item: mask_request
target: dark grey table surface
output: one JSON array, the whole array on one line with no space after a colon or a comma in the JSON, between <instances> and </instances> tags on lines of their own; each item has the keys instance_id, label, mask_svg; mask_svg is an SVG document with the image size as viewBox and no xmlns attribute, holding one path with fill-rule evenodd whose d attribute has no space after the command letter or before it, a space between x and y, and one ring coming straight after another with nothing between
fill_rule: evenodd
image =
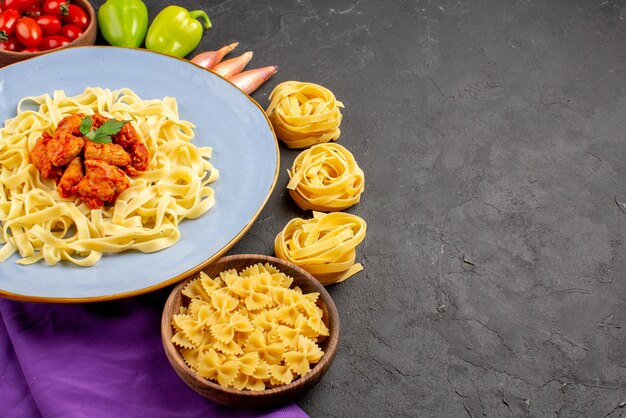
<instances>
[{"instance_id":1,"label":"dark grey table surface","mask_svg":"<svg viewBox=\"0 0 626 418\"><path fill-rule=\"evenodd\" d=\"M626 4L618 1L344 1L177 1L179 5L207 10L215 26L205 37L197 52L240 40L239 52L254 50L253 67L277 64L280 72L252 96L266 108L270 91L283 80L316 82L330 88L345 105L340 143L353 152L366 175L366 190L359 205L347 210L368 220L368 234L357 255L366 270L344 283L329 288L341 315L342 333L339 352L328 374L298 404L312 416L378 416L468 417L492 416L626 417L626 219L614 199L626 201ZM257 222L230 253L273 253L273 238L292 217L310 215L298 209L286 192L287 171L298 152L281 147L281 171L276 190ZM152 17L167 1L147 1Z\"/></svg>"}]
</instances>

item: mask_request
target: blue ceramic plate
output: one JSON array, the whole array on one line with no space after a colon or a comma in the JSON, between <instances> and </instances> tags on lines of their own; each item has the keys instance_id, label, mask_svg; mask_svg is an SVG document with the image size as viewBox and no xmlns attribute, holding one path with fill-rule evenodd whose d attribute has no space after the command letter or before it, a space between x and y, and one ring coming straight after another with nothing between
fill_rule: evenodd
<instances>
[{"instance_id":1,"label":"blue ceramic plate","mask_svg":"<svg viewBox=\"0 0 626 418\"><path fill-rule=\"evenodd\" d=\"M20 300L67 303L116 299L149 292L180 280L203 267L221 255L239 240L255 220L268 199L275 185L279 166L278 145L270 123L258 104L227 81L187 61L143 50L107 47L86 47L67 49L28 60L0 69L0 122L15 116L17 101L26 96L39 95L61 89L68 95L80 94L88 85L112 89L130 88L144 99L161 99L167 95L178 99L180 117L196 124L195 145L213 147L212 163L220 172L220 179L212 184L217 204L198 219L182 221L180 225L181 239L173 247L148 255L136 251L106 255L94 266L86 268L62 262L52 267L42 262L27 266L16 265L17 255L0 264L0 296Z\"/></svg>"}]
</instances>

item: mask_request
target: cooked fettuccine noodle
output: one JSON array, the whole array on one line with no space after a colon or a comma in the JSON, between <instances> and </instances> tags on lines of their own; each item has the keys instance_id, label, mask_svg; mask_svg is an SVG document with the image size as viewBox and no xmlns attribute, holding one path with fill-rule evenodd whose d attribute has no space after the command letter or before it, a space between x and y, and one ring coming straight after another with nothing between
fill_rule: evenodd
<instances>
[{"instance_id":1,"label":"cooked fettuccine noodle","mask_svg":"<svg viewBox=\"0 0 626 418\"><path fill-rule=\"evenodd\" d=\"M16 251L21 257L17 262L21 264L31 264L43 260L52 266L63 259L84 267L94 265L104 253L114 253L132 249L144 252L154 252L168 247L179 241L180 235L178 224L182 219L199 217L215 204L213 190L208 186L218 178L218 172L210 163L212 149L208 147L197 147L191 143L194 125L179 118L176 100L170 97L159 100L143 100L130 89L111 90L98 88L87 88L83 93L72 97L66 97L63 91L55 91L53 95L26 97L17 105L17 116L6 121L0 132L0 220L2 224L0 261L4 261ZM121 193L113 205L92 211L78 198L64 199L57 194L55 181L42 179L36 167L29 162L29 152L43 132L52 134L61 119L75 113L91 114L99 113L107 117L130 121L149 150L150 160L147 170L140 175L130 179L130 187Z\"/></svg>"}]
</instances>

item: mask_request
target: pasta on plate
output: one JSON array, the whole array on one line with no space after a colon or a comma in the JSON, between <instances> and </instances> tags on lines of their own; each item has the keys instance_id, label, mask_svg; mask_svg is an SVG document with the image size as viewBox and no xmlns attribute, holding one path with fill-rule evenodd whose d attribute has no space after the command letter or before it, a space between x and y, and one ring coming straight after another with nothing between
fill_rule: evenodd
<instances>
[{"instance_id":1,"label":"pasta on plate","mask_svg":"<svg viewBox=\"0 0 626 418\"><path fill-rule=\"evenodd\" d=\"M180 239L178 225L184 218L195 219L215 205L214 192L210 186L220 175L210 162L212 151L211 147L196 147L192 142L194 124L179 118L176 98L166 97L161 100L143 100L130 89L113 90L98 88L87 88L81 95L67 97L63 91L56 91L51 95L27 97L18 102L16 117L6 120L0 131L0 220L2 227L0 238L0 261L4 261L17 251L20 255L19 264L31 264L42 260L52 265L64 260L82 266L91 266L98 262L104 253L114 253L130 250L153 252L169 247ZM120 194L114 204L93 210L78 197L64 198L57 193L55 181L41 178L39 171L29 160L29 153L43 134L52 134L62 118L78 113L87 115L100 114L106 117L130 122L148 149L149 161L147 169L136 177L129 178L130 186Z\"/></svg>"}]
</instances>

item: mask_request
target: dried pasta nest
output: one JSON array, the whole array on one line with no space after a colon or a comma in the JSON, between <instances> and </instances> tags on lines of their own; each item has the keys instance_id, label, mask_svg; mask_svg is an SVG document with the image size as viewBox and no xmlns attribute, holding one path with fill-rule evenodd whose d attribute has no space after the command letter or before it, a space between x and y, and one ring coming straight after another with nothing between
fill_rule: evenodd
<instances>
[{"instance_id":1,"label":"dried pasta nest","mask_svg":"<svg viewBox=\"0 0 626 418\"><path fill-rule=\"evenodd\" d=\"M279 138L290 148L305 148L313 145L337 140L340 135L340 127L342 116L340 109L344 107L342 102L338 101L331 91L317 84L294 81L288 81L277 85L270 95L270 104L267 110L267 114Z\"/></svg>"},{"instance_id":2,"label":"dried pasta nest","mask_svg":"<svg viewBox=\"0 0 626 418\"><path fill-rule=\"evenodd\" d=\"M293 164L292 169L288 170L290 181L287 187L292 197L300 208L327 212L343 210L359 202L362 193L364 189L364 173L355 160L354 156L344 147L338 144L329 143L316 145L298 155Z\"/></svg>"},{"instance_id":3,"label":"dried pasta nest","mask_svg":"<svg viewBox=\"0 0 626 418\"><path fill-rule=\"evenodd\" d=\"M241 271L229 270L221 272L218 277L212 278L202 272L185 286L181 293L191 299L172 319L174 334L171 340L178 349L186 364L200 376L214 381L223 386L243 390L262 390L291 383L295 379L308 373L311 369L311 365L319 362L324 354L319 345L331 334L323 319L323 311L317 304L319 292L304 294L299 287L289 288L294 280L270 265L258 263Z\"/></svg>"},{"instance_id":4,"label":"dried pasta nest","mask_svg":"<svg viewBox=\"0 0 626 418\"><path fill-rule=\"evenodd\" d=\"M362 265L358 263L355 264L356 254L355 248L364 240L366 232L366 222L358 216L339 212L325 214L315 211L312 219L305 220L300 218L292 219L276 237L274 247L276 256L297 265L310 273L321 283L325 285L342 282L363 269Z\"/></svg>"}]
</instances>

